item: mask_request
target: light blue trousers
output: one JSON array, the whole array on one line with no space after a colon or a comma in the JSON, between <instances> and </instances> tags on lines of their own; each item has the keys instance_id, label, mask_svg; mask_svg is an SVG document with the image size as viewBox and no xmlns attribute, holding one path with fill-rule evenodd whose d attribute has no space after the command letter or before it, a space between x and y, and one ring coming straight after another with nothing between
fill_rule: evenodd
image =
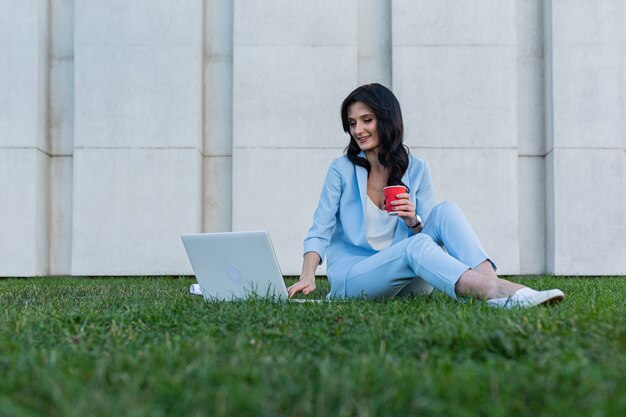
<instances>
[{"instance_id":1,"label":"light blue trousers","mask_svg":"<svg viewBox=\"0 0 626 417\"><path fill-rule=\"evenodd\" d=\"M399 242L355 264L348 274L346 284L346 297L352 298L365 296L379 298L429 293L435 288L456 299L455 284L464 272L477 266L489 258L478 238L458 206L454 202L444 201L434 207L425 223L422 232ZM445 246L447 253L440 247Z\"/></svg>"}]
</instances>

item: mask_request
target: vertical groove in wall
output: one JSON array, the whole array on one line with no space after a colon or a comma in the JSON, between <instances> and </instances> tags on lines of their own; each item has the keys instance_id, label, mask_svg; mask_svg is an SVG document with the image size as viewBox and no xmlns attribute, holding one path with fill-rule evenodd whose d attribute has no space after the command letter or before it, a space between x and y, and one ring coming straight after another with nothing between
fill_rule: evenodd
<instances>
[{"instance_id":1,"label":"vertical groove in wall","mask_svg":"<svg viewBox=\"0 0 626 417\"><path fill-rule=\"evenodd\" d=\"M45 3L47 8L45 20L45 30L45 71L46 75L45 86L45 91L43 99L45 103L45 116L42 118L38 117L37 123L43 123L43 133L45 140L44 150L50 155L52 154L52 140L51 121L52 117L51 113L52 103L51 93L52 89L52 70L53 54L52 47L53 49L52 32L53 19L52 4L53 0L47 0Z\"/></svg>"},{"instance_id":2,"label":"vertical groove in wall","mask_svg":"<svg viewBox=\"0 0 626 417\"><path fill-rule=\"evenodd\" d=\"M232 231L232 168L233 146L233 0L205 0L203 64L203 104L203 216L202 229L207 232Z\"/></svg>"},{"instance_id":3,"label":"vertical groove in wall","mask_svg":"<svg viewBox=\"0 0 626 417\"><path fill-rule=\"evenodd\" d=\"M545 163L546 211L546 228L545 232L546 250L546 273L554 273L556 269L555 261L555 208L554 169L556 154L554 151L553 112L553 78L552 65L553 41L552 36L553 32L552 23L552 0L546 0L543 5L544 61L544 75L545 79L544 83L545 95L545 139L546 143L545 150Z\"/></svg>"},{"instance_id":4,"label":"vertical groove in wall","mask_svg":"<svg viewBox=\"0 0 626 417\"><path fill-rule=\"evenodd\" d=\"M358 0L358 85L377 82L389 87L392 86L392 75L391 16L391 0Z\"/></svg>"},{"instance_id":5,"label":"vertical groove in wall","mask_svg":"<svg viewBox=\"0 0 626 417\"><path fill-rule=\"evenodd\" d=\"M546 146L545 135L546 114L545 109L545 94L544 44L543 0L516 0L517 64L517 120L519 169L518 174L519 239L520 243L519 250L520 274L537 274L544 273L546 268L545 237L546 223L545 150Z\"/></svg>"},{"instance_id":6,"label":"vertical groove in wall","mask_svg":"<svg viewBox=\"0 0 626 417\"><path fill-rule=\"evenodd\" d=\"M201 222L200 225L202 233L206 231L206 227L208 214L204 203L208 196L208 182L205 173L208 167L207 159L203 156L205 155L204 146L207 126L206 107L207 83L206 75L207 67L207 36L205 36L207 23L207 2L212 0L202 0L202 17L201 34L202 38L201 49L201 79L202 83L201 98L201 134L199 147L202 159L200 166L201 170L200 174L201 178L200 184L201 188L200 193L200 207L201 211L200 218Z\"/></svg>"},{"instance_id":7,"label":"vertical groove in wall","mask_svg":"<svg viewBox=\"0 0 626 417\"><path fill-rule=\"evenodd\" d=\"M622 123L624 124L622 129L623 135L624 156L623 163L624 170L623 171L623 184L626 184L626 2L622 2L621 6L622 8L621 37L622 61L621 75L622 73ZM626 192L623 192L625 210L623 214L624 216L624 220L626 223ZM624 235L624 245L626 248L626 232ZM626 260L625 258L623 267L626 272Z\"/></svg>"},{"instance_id":8,"label":"vertical groove in wall","mask_svg":"<svg viewBox=\"0 0 626 417\"><path fill-rule=\"evenodd\" d=\"M545 94L545 134L546 146L545 150L546 154L552 152L554 145L553 116L553 69L552 54L553 50L552 46L553 42L552 35L552 0L547 0L544 2L543 15L543 22L544 44L545 80L544 84Z\"/></svg>"},{"instance_id":9,"label":"vertical groove in wall","mask_svg":"<svg viewBox=\"0 0 626 417\"><path fill-rule=\"evenodd\" d=\"M50 156L49 172L47 188L49 189L48 204L48 219L49 275L65 275L71 272L72 231L73 153L74 89L74 0L49 0L49 43L48 66L49 75L47 121L46 126L48 147Z\"/></svg>"},{"instance_id":10,"label":"vertical groove in wall","mask_svg":"<svg viewBox=\"0 0 626 417\"><path fill-rule=\"evenodd\" d=\"M37 202L36 212L36 237L35 248L36 269L38 274L49 275L50 253L50 198L51 194L48 180L51 163L49 155L50 151L50 134L49 129L51 78L50 68L51 56L51 0L40 2L37 12L38 16L39 33L38 40L39 58L38 67L38 114L36 120L37 126L37 141L41 154L35 158L46 161L41 165L35 161Z\"/></svg>"}]
</instances>

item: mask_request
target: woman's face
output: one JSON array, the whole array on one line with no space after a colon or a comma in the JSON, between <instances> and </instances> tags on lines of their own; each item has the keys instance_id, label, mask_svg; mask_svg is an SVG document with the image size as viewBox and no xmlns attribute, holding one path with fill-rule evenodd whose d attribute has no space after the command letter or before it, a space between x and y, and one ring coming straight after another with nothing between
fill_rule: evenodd
<instances>
[{"instance_id":1,"label":"woman's face","mask_svg":"<svg viewBox=\"0 0 626 417\"><path fill-rule=\"evenodd\" d=\"M350 133L362 151L367 151L374 150L380 146L380 140L377 129L377 119L371 108L362 102L355 102L348 107L348 121L350 129Z\"/></svg>"}]
</instances>

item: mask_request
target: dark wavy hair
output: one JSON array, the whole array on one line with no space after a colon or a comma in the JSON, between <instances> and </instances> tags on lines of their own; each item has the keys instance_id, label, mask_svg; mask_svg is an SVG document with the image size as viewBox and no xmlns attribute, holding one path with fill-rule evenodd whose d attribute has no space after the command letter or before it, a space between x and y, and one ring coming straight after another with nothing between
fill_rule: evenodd
<instances>
[{"instance_id":1,"label":"dark wavy hair","mask_svg":"<svg viewBox=\"0 0 626 417\"><path fill-rule=\"evenodd\" d=\"M387 185L406 185L400 180L409 166L409 149L403 143L403 121L400 106L396 96L387 88L377 83L373 83L358 87L346 97L341 106L341 117L344 131L350 135L350 141L345 150L346 155L351 162L366 169L369 175L372 166L365 158L358 156L360 149L355 139L350 133L350 128L348 120L348 107L356 102L362 102L372 109L377 120L377 129L381 144L378 155L379 162L384 166L390 168L390 174Z\"/></svg>"}]
</instances>

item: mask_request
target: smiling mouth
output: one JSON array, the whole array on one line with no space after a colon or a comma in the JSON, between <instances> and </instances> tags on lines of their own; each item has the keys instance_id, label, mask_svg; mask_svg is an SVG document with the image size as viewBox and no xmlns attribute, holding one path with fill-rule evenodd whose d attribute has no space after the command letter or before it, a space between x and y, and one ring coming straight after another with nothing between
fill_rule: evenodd
<instances>
[{"instance_id":1,"label":"smiling mouth","mask_svg":"<svg viewBox=\"0 0 626 417\"><path fill-rule=\"evenodd\" d=\"M372 136L370 135L363 137L357 137L357 140L361 142L362 142L366 140Z\"/></svg>"}]
</instances>

